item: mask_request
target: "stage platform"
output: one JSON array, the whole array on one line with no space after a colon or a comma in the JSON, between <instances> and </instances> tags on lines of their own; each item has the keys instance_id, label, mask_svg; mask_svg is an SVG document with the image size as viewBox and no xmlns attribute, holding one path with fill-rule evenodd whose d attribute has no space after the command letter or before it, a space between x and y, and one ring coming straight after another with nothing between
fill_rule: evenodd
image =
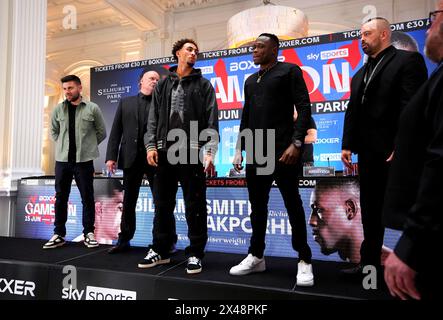
<instances>
[{"instance_id":1,"label":"stage platform","mask_svg":"<svg viewBox=\"0 0 443 320\"><path fill-rule=\"evenodd\" d=\"M296 259L275 257L266 257L267 270L263 273L237 277L229 275L228 269L243 259L244 255L208 252L203 260L203 270L201 274L189 275L185 273L186 259L182 250L173 255L171 264L145 269L138 268L136 263L146 255L146 248L134 247L128 252L116 255L106 253L110 246L103 245L94 249L87 248L81 243L69 242L61 248L46 250L41 249L46 240L0 237L0 299L98 300L102 299L127 300L164 300L168 299L191 300L256 300L386 300L391 298L385 286L376 290L365 290L359 280L343 278L339 271L348 265L344 263L320 261L313 261L315 280L315 287L303 288L296 286ZM76 286L68 288L73 282Z\"/></svg>"}]
</instances>

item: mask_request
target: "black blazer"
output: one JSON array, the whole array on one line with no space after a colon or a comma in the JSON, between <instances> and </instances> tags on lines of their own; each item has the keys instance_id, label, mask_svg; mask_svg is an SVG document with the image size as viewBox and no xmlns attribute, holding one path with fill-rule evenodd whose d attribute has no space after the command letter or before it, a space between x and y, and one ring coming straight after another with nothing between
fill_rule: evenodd
<instances>
[{"instance_id":1,"label":"black blazer","mask_svg":"<svg viewBox=\"0 0 443 320\"><path fill-rule=\"evenodd\" d=\"M118 168L123 169L130 168L133 164L137 156L137 153L142 151L138 147L138 129L139 125L138 118L138 95L135 95L121 99L116 112L108 142L106 156L106 160L113 160L118 162ZM149 112L150 102L149 100L145 112L145 124L143 130L146 133L146 127L147 119ZM143 147L144 156L146 158L146 152Z\"/></svg>"},{"instance_id":2,"label":"black blazer","mask_svg":"<svg viewBox=\"0 0 443 320\"><path fill-rule=\"evenodd\" d=\"M399 129L395 144L394 158L391 165L390 174L387 186L383 214L384 225L396 229L403 229L404 232L395 250L400 259L417 271L421 269L420 262L428 264L431 257L427 256L428 249L436 251L436 246L441 240L441 228L443 212L442 205L443 195L443 68L442 66L420 89L405 109L399 121Z\"/></svg>"},{"instance_id":3,"label":"black blazer","mask_svg":"<svg viewBox=\"0 0 443 320\"><path fill-rule=\"evenodd\" d=\"M394 141L397 130L398 119L401 112L419 88L427 80L427 69L423 58L420 53L398 50L391 45L387 50L379 65L375 70L371 80L367 85L366 94L366 102L362 104L362 95L365 87L364 80L367 65L365 64L354 76L351 83L351 96L345 116L342 145L342 149L350 150L355 153L366 153L370 155L388 158L394 148Z\"/></svg>"}]
</instances>

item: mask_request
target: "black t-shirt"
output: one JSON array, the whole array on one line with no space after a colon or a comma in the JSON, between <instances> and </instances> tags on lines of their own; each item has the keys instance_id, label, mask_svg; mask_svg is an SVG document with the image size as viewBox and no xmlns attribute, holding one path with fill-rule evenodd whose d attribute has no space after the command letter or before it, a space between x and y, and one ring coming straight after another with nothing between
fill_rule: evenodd
<instances>
[{"instance_id":1,"label":"black t-shirt","mask_svg":"<svg viewBox=\"0 0 443 320\"><path fill-rule=\"evenodd\" d=\"M75 128L75 114L77 106L73 105L68 101L68 109L69 117L68 115L69 127L69 142L68 161L71 162L76 162L76 149Z\"/></svg>"},{"instance_id":2,"label":"black t-shirt","mask_svg":"<svg viewBox=\"0 0 443 320\"><path fill-rule=\"evenodd\" d=\"M367 62L365 79L368 80L369 80L370 76L374 73L376 67L381 61L386 54L388 52L394 48L393 46L390 46L386 48L377 55L376 58L368 57L368 61Z\"/></svg>"},{"instance_id":3,"label":"black t-shirt","mask_svg":"<svg viewBox=\"0 0 443 320\"><path fill-rule=\"evenodd\" d=\"M311 108L308 91L302 75L301 69L297 66L293 64L279 62L265 73L262 72L253 74L246 80L245 87L245 104L243 110L240 131L247 128L255 131L258 129L275 129L275 138L276 156L280 157L283 152L295 139L303 141L305 136L311 114ZM297 107L298 117L295 125L293 120L294 104ZM258 80L260 74L260 80Z\"/></svg>"}]
</instances>

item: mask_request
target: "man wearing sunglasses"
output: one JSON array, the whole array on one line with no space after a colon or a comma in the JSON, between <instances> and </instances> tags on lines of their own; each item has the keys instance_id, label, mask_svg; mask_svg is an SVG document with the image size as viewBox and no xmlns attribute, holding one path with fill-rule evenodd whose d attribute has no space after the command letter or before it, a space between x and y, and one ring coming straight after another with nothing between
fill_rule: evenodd
<instances>
[{"instance_id":1,"label":"man wearing sunglasses","mask_svg":"<svg viewBox=\"0 0 443 320\"><path fill-rule=\"evenodd\" d=\"M403 229L403 233L393 252L387 259L385 269L385 280L392 295L404 299L442 299L442 280L440 274L441 268L434 258L441 250L442 231L441 227L442 217L441 198L443 194L443 50L443 0L440 0L436 11L430 13L430 27L427 33L425 49L426 55L438 65L428 80L418 91L404 110L399 122L399 128L395 146L395 155L393 160L386 192L386 200L383 213L386 226L397 229Z\"/></svg>"}]
</instances>

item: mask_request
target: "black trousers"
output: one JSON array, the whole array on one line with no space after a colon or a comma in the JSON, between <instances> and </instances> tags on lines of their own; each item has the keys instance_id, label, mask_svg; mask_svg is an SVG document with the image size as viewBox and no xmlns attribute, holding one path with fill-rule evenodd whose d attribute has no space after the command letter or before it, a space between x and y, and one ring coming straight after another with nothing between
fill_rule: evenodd
<instances>
[{"instance_id":1,"label":"black trousers","mask_svg":"<svg viewBox=\"0 0 443 320\"><path fill-rule=\"evenodd\" d=\"M300 164L294 165L285 165L277 162L273 175L257 175L256 167L249 165L246 166L246 178L250 202L252 211L251 216L252 234L250 242L249 253L259 258L263 257L265 246L265 241L268 213L268 207L269 195L273 181L275 180L280 191L287 211L292 230L292 246L294 250L298 251L300 260L310 263L312 256L311 250L307 242L306 218L299 192L298 187L299 180L298 175Z\"/></svg>"},{"instance_id":2,"label":"black trousers","mask_svg":"<svg viewBox=\"0 0 443 320\"><path fill-rule=\"evenodd\" d=\"M384 229L382 221L382 213L385 191L388 177L389 165L383 155L378 156L374 155L359 154L359 166L360 194L362 221L364 234L364 239L360 248L361 260L361 264L366 265L373 265L377 267L381 265L381 254L384 236Z\"/></svg>"},{"instance_id":3,"label":"black trousers","mask_svg":"<svg viewBox=\"0 0 443 320\"><path fill-rule=\"evenodd\" d=\"M144 174L146 174L152 192L153 194L153 184L154 168L148 165L145 155L139 153L132 166L123 170L124 176L123 175L124 193L122 217L120 227L121 231L119 234L119 242L129 242L133 237L136 230L136 207L140 189ZM175 223L174 225L174 231L175 229Z\"/></svg>"},{"instance_id":4,"label":"black trousers","mask_svg":"<svg viewBox=\"0 0 443 320\"><path fill-rule=\"evenodd\" d=\"M68 201L71 189L72 179L74 178L82 199L82 212L83 234L85 235L90 232L94 232L95 214L94 192L93 185L93 178L94 172L93 161L89 161L80 163L64 162L60 162L56 161L55 168L55 192L56 190L54 233L63 237L66 236L66 224L68 212Z\"/></svg>"},{"instance_id":5,"label":"black trousers","mask_svg":"<svg viewBox=\"0 0 443 320\"><path fill-rule=\"evenodd\" d=\"M436 256L437 252L436 248L441 240L441 234L435 237L429 237L428 241L422 249L417 259L420 259L417 269L416 284L417 289L420 293L423 300L429 300L442 301L443 295L442 286L443 288L443 279L439 275L441 272L441 267L432 257Z\"/></svg>"},{"instance_id":6,"label":"black trousers","mask_svg":"<svg viewBox=\"0 0 443 320\"><path fill-rule=\"evenodd\" d=\"M163 257L168 257L170 248L174 241L174 234L171 232L173 223L175 223L174 211L176 203L176 196L179 181L182 188L185 205L185 213L188 229L189 246L185 250L186 256L195 256L201 259L204 255L204 250L208 239L207 228L206 185L206 179L203 166L200 164L180 164L172 165L168 163L167 159L166 152L159 152L159 163L154 176L154 198L156 210L154 218L153 237L153 249Z\"/></svg>"}]
</instances>

